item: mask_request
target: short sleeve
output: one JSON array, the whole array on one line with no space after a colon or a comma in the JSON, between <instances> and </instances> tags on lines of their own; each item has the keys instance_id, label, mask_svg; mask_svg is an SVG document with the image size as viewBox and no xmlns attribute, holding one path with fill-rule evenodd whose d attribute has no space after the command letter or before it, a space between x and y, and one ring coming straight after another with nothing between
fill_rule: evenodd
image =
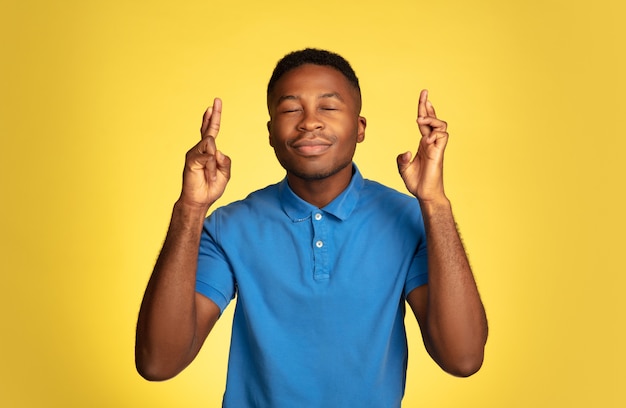
<instances>
[{"instance_id":1,"label":"short sleeve","mask_svg":"<svg viewBox=\"0 0 626 408\"><path fill-rule=\"evenodd\" d=\"M196 282L196 291L210 299L219 307L221 312L223 312L231 300L235 297L236 289L235 281L231 266L225 253L219 243L219 213L215 212L205 220L200 243L198 258Z\"/></svg>"},{"instance_id":2,"label":"short sleeve","mask_svg":"<svg viewBox=\"0 0 626 408\"><path fill-rule=\"evenodd\" d=\"M405 298L414 289L428 283L428 255L426 249L426 244L419 247L411 263L411 267L407 276L404 286L404 294Z\"/></svg>"},{"instance_id":3,"label":"short sleeve","mask_svg":"<svg viewBox=\"0 0 626 408\"><path fill-rule=\"evenodd\" d=\"M410 266L405 283L404 292L405 297L413 290L418 287L428 283L428 265L427 248L425 236L425 233L422 225L422 231L423 233Z\"/></svg>"}]
</instances>

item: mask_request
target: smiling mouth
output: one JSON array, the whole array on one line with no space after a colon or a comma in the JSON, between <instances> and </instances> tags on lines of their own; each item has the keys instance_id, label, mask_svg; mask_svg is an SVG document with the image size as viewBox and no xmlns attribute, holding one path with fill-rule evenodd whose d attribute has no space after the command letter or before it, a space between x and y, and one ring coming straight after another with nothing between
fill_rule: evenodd
<instances>
[{"instance_id":1,"label":"smiling mouth","mask_svg":"<svg viewBox=\"0 0 626 408\"><path fill-rule=\"evenodd\" d=\"M305 156L313 156L321 154L328 150L332 144L328 141L317 139L312 140L300 140L290 146L299 154Z\"/></svg>"}]
</instances>

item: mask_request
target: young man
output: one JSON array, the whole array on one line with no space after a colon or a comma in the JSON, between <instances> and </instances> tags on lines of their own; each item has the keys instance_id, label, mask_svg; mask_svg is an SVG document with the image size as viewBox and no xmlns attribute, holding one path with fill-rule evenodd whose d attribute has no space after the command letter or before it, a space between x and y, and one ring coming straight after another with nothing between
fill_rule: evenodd
<instances>
[{"instance_id":1,"label":"young man","mask_svg":"<svg viewBox=\"0 0 626 408\"><path fill-rule=\"evenodd\" d=\"M181 196L174 206L170 228L143 300L137 326L136 363L140 374L150 380L163 380L175 376L193 360L229 300L237 296L224 407L400 407L405 385L407 346L403 321L406 300L418 319L426 349L443 369L456 376L470 376L481 367L487 335L486 316L442 185L443 157L448 138L446 123L438 119L425 91L420 94L417 123L422 136L414 159L409 152L397 156L398 169L412 198L364 178L352 161L357 143L364 141L366 121L360 114L361 98L358 80L348 62L336 54L321 50L307 49L286 55L277 65L267 88L269 142L286 173L285 179L215 211L205 219L208 209L222 195L230 176L230 159L217 149L215 141L219 131L222 103L218 98L205 114L201 128L202 140L187 153Z\"/></svg>"}]
</instances>

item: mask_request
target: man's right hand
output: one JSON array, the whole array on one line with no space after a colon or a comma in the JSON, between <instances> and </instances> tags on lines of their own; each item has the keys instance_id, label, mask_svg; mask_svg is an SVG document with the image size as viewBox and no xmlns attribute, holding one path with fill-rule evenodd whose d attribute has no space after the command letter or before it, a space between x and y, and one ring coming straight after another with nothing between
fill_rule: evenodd
<instances>
[{"instance_id":1,"label":"man's right hand","mask_svg":"<svg viewBox=\"0 0 626 408\"><path fill-rule=\"evenodd\" d=\"M183 187L179 202L186 205L199 207L207 209L223 194L230 177L231 159L218 150L215 141L219 133L221 117L222 102L219 98L215 98L213 106L208 108L204 114L201 129L201 141L187 152L185 166L183 174Z\"/></svg>"},{"instance_id":2,"label":"man's right hand","mask_svg":"<svg viewBox=\"0 0 626 408\"><path fill-rule=\"evenodd\" d=\"M138 317L136 343L136 364L138 372L147 379L161 381L175 376L194 359L207 336L220 316L220 309L215 303L195 290L199 247L203 223L208 209L223 193L230 176L230 159L216 149L215 139L219 133L221 114L221 100L216 98L212 107L208 108L204 115L201 130L202 139L186 154L182 193L173 210L169 229L162 249L147 287Z\"/></svg>"}]
</instances>

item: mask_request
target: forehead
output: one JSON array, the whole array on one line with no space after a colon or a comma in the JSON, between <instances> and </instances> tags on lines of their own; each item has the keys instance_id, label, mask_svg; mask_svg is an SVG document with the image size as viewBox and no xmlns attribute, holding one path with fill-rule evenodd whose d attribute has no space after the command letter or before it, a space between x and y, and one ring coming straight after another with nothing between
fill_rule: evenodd
<instances>
[{"instance_id":1,"label":"forehead","mask_svg":"<svg viewBox=\"0 0 626 408\"><path fill-rule=\"evenodd\" d=\"M333 67L310 64L306 64L293 69L284 74L277 82L270 96L270 104L275 103L285 96L305 96L307 95L316 96L320 94L336 93L346 98L353 98L356 93L349 81L342 73Z\"/></svg>"}]
</instances>

